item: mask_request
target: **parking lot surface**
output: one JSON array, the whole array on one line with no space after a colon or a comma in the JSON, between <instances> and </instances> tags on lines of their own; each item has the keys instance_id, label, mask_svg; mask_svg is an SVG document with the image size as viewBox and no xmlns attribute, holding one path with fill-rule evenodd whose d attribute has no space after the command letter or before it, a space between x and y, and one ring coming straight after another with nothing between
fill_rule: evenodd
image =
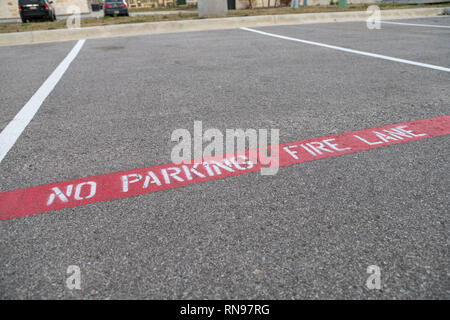
<instances>
[{"instance_id":1,"label":"parking lot surface","mask_svg":"<svg viewBox=\"0 0 450 320\"><path fill-rule=\"evenodd\" d=\"M450 154L450 135L444 135L281 167L276 175L266 176L254 172L121 199L116 199L18 217L7 217L0 221L0 298L52 298L239 299L388 299L449 298L448 261ZM381 29L369 30L364 22L299 25L86 40L28 124L0 163L0 212L10 205L4 196L8 191L170 163L173 131L180 128L193 131L194 121L202 121L203 129L216 128L223 132L228 128L279 129L280 144L407 122L450 115L450 17L398 20L412 25L381 24ZM0 48L0 131L4 130L78 43L77 41ZM366 286L367 266L376 265L381 269L382 289L370 291ZM66 288L67 268L71 265L79 266L82 278L80 291ZM405 59L413 64L385 58Z\"/></svg>"}]
</instances>

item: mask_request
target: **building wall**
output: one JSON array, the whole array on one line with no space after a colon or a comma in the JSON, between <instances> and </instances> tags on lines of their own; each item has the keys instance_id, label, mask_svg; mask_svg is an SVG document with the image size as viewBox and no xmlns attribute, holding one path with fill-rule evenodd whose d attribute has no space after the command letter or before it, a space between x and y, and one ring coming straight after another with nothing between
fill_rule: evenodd
<instances>
[{"instance_id":1,"label":"building wall","mask_svg":"<svg viewBox=\"0 0 450 320\"><path fill-rule=\"evenodd\" d=\"M67 11L69 7L75 5L79 7L82 13L89 13L90 9L88 5L88 0L53 0L56 12L56 15L63 15L68 13ZM18 5L18 0L0 0L0 18L4 19L13 18L19 18Z\"/></svg>"},{"instance_id":2,"label":"building wall","mask_svg":"<svg viewBox=\"0 0 450 320\"><path fill-rule=\"evenodd\" d=\"M330 0L307 0L307 5L312 5L310 6L319 5L328 5L330 4ZM347 4L374 4L378 1L374 0L347 0ZM338 0L333 0L333 1L336 5L338 2ZM303 4L303 0L299 0L299 3Z\"/></svg>"},{"instance_id":3,"label":"building wall","mask_svg":"<svg viewBox=\"0 0 450 320\"><path fill-rule=\"evenodd\" d=\"M255 8L268 7L269 0L251 0L253 8L254 7ZM250 4L250 0L236 0L236 8L238 9L242 9L249 8ZM280 4L281 4L285 5L286 1L278 0L270 0L270 5L271 7L276 6L280 6Z\"/></svg>"},{"instance_id":4,"label":"building wall","mask_svg":"<svg viewBox=\"0 0 450 320\"><path fill-rule=\"evenodd\" d=\"M88 13L90 12L90 8L88 2L88 0L52 0L54 1L53 5L55 6L56 14L57 15L71 14L68 10L70 6L77 6L79 7L81 11L80 13Z\"/></svg>"},{"instance_id":5,"label":"building wall","mask_svg":"<svg viewBox=\"0 0 450 320\"><path fill-rule=\"evenodd\" d=\"M347 4L374 4L378 1L374 0L347 0ZM328 5L330 4L330 0L307 0L307 5ZM336 5L338 2L338 0L333 0L333 1ZM391 0L390 0L391 2L393 1Z\"/></svg>"},{"instance_id":6,"label":"building wall","mask_svg":"<svg viewBox=\"0 0 450 320\"><path fill-rule=\"evenodd\" d=\"M250 6L250 1L252 2L252 6L255 8L266 7L268 6L268 2L269 0L236 0L236 9L242 9L249 8ZM272 6L274 6L276 1L276 5L279 6L280 2L280 0L270 0L270 4Z\"/></svg>"},{"instance_id":7,"label":"building wall","mask_svg":"<svg viewBox=\"0 0 450 320\"><path fill-rule=\"evenodd\" d=\"M128 0L127 2L129 3L130 7L163 7L172 5L176 4L176 0ZM193 5L193 4L197 4L198 0L186 0L186 4Z\"/></svg>"},{"instance_id":8,"label":"building wall","mask_svg":"<svg viewBox=\"0 0 450 320\"><path fill-rule=\"evenodd\" d=\"M18 1L16 0L0 0L0 18L17 18L19 17L18 10Z\"/></svg>"},{"instance_id":9,"label":"building wall","mask_svg":"<svg viewBox=\"0 0 450 320\"><path fill-rule=\"evenodd\" d=\"M249 8L250 1L252 1L254 8L268 7L268 0L240 0L236 0L236 9L242 9ZM307 4L312 6L317 5L329 5L331 0L307 0ZM369 4L376 3L378 0L347 0L347 4L363 4L361 3ZM276 1L276 5L279 6L281 2L284 6L287 1L277 0L271 0L270 2L271 6L274 6ZM299 4L303 6L303 0L299 0ZM334 0L335 3L339 0Z\"/></svg>"},{"instance_id":10,"label":"building wall","mask_svg":"<svg viewBox=\"0 0 450 320\"><path fill-rule=\"evenodd\" d=\"M128 0L128 5L129 3L130 7L162 7L167 5L171 5L173 4L175 0Z\"/></svg>"}]
</instances>

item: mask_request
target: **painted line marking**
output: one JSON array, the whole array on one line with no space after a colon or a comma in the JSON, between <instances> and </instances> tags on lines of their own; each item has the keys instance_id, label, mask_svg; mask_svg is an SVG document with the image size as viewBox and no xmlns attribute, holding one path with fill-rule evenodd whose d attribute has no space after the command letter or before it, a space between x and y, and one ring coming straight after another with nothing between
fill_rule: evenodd
<instances>
[{"instance_id":1,"label":"painted line marking","mask_svg":"<svg viewBox=\"0 0 450 320\"><path fill-rule=\"evenodd\" d=\"M140 195L184 186L200 182L225 178L260 170L262 166L259 160L251 160L252 149L219 156L220 160L216 158L201 159L188 164L178 164L170 163L144 168L89 177L0 193L0 220L14 218L56 210L81 206L98 202ZM311 139L290 142L267 147L270 152L278 152L279 160L275 166L280 167L358 152L376 148L450 134L450 115L389 125ZM240 164L237 160L243 160Z\"/></svg>"},{"instance_id":2,"label":"painted line marking","mask_svg":"<svg viewBox=\"0 0 450 320\"><path fill-rule=\"evenodd\" d=\"M380 22L383 24L384 24L403 25L408 26L429 27L436 28L445 28L450 29L450 26L440 25L435 25L421 24L407 23L397 22L387 21L381 20Z\"/></svg>"},{"instance_id":3,"label":"painted line marking","mask_svg":"<svg viewBox=\"0 0 450 320\"><path fill-rule=\"evenodd\" d=\"M81 49L85 41L86 40L79 40L66 57L35 93L19 112L0 134L0 163L9 151L14 145L19 137L33 118L47 97L51 93Z\"/></svg>"},{"instance_id":4,"label":"painted line marking","mask_svg":"<svg viewBox=\"0 0 450 320\"><path fill-rule=\"evenodd\" d=\"M362 51L350 49L342 47L316 42L295 38L269 33L262 31L245 27L241 27L240 29L251 32L257 33L263 35L277 38L285 40L293 41L311 45L323 47L340 51L367 56L375 58L381 59L413 65L422 67L441 71L450 72L450 68L443 67L434 65L417 62L388 56Z\"/></svg>"}]
</instances>

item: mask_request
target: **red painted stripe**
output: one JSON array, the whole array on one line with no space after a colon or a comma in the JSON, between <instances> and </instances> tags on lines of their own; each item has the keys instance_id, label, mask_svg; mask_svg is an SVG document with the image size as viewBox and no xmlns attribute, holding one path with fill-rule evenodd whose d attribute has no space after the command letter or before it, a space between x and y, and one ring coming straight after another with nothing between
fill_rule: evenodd
<instances>
[{"instance_id":1,"label":"red painted stripe","mask_svg":"<svg viewBox=\"0 0 450 320\"><path fill-rule=\"evenodd\" d=\"M249 157L252 150L225 156L220 165L214 164L213 159L202 159L208 164L164 164L145 168L107 174L0 193L0 220L13 218L50 211L79 206L97 202L139 195L183 186L199 182L223 178L260 170L262 166L259 161L251 164L248 161L240 165L231 163L233 157ZM269 147L274 152L279 149L279 167L367 150L390 145L450 134L450 115L415 121L406 122L323 137L286 143ZM176 178L168 176L176 171L180 171Z\"/></svg>"}]
</instances>

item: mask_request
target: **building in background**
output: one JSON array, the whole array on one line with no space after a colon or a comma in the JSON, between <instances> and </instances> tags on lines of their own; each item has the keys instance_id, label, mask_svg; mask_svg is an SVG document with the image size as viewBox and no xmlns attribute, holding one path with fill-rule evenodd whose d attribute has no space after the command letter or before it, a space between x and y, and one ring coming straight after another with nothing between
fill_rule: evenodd
<instances>
[{"instance_id":1,"label":"building in background","mask_svg":"<svg viewBox=\"0 0 450 320\"><path fill-rule=\"evenodd\" d=\"M227 0L229 9L239 9L273 7L288 6L291 0ZM131 8L147 7L154 8L158 8L167 7L185 4L188 5L196 5L199 0L126 0ZM53 0L56 11L56 15L63 15L68 14L68 8L74 5L78 6L82 14L91 12L91 3L103 3L103 0ZM434 3L445 2L450 0L347 0L347 4L361 4L392 3L401 4ZM0 19L19 18L18 7L18 0L0 0ZM306 0L307 5L311 6L320 5L329 5L331 0ZM300 5L304 4L305 0L299 0ZM334 4L339 0L333 0Z\"/></svg>"},{"instance_id":2,"label":"building in background","mask_svg":"<svg viewBox=\"0 0 450 320\"><path fill-rule=\"evenodd\" d=\"M287 6L290 4L290 0L227 0L233 3L237 9L255 8ZM347 4L400 4L418 4L441 3L447 2L450 0L347 0ZM299 5L301 6L305 4L309 6L324 5L329 5L331 2L331 0L299 0ZM338 0L333 0L333 4L337 4Z\"/></svg>"},{"instance_id":3,"label":"building in background","mask_svg":"<svg viewBox=\"0 0 450 320\"><path fill-rule=\"evenodd\" d=\"M289 6L291 0L228 0L230 1L234 1L236 9L259 8L276 7L285 6ZM306 0L306 4L310 6L321 5L329 5L331 0ZM373 4L377 2L377 0L347 0L347 4L363 4L361 3L369 4ZM299 0L299 6L304 5L305 1L303 0ZM333 0L336 4L338 0ZM389 0L392 2L393 0Z\"/></svg>"},{"instance_id":4,"label":"building in background","mask_svg":"<svg viewBox=\"0 0 450 320\"><path fill-rule=\"evenodd\" d=\"M90 13L89 0L53 0L56 13L57 16L71 13L68 11L70 6L75 6L79 7L81 13ZM18 0L0 0L0 19L19 18L20 16L18 10Z\"/></svg>"},{"instance_id":5,"label":"building in background","mask_svg":"<svg viewBox=\"0 0 450 320\"><path fill-rule=\"evenodd\" d=\"M156 8L161 7L165 7L179 5L183 4L192 5L196 5L198 1L196 0L127 0L128 3L130 7L152 7Z\"/></svg>"}]
</instances>

